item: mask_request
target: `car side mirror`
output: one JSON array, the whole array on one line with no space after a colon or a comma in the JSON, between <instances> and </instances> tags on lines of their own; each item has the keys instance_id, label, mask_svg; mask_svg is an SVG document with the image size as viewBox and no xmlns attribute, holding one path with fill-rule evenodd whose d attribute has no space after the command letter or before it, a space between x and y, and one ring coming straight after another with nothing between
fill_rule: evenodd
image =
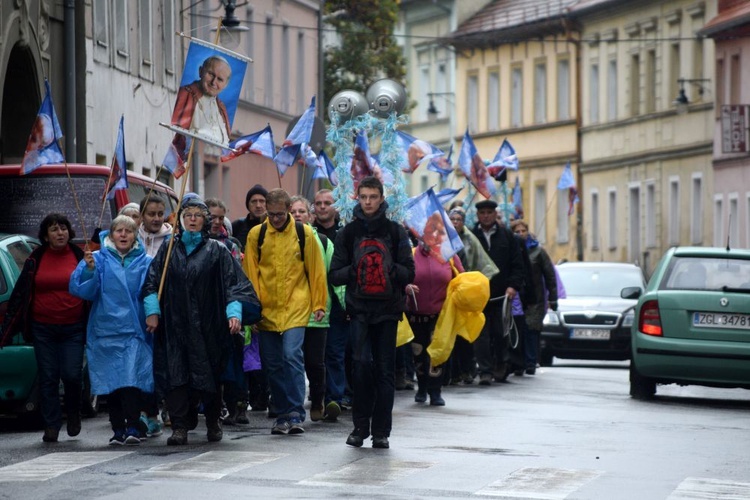
<instances>
[{"instance_id":1,"label":"car side mirror","mask_svg":"<svg viewBox=\"0 0 750 500\"><path fill-rule=\"evenodd\" d=\"M626 299L637 299L642 295L642 291L641 287L633 286L635 287L627 287L622 289L620 294L621 298Z\"/></svg>"}]
</instances>

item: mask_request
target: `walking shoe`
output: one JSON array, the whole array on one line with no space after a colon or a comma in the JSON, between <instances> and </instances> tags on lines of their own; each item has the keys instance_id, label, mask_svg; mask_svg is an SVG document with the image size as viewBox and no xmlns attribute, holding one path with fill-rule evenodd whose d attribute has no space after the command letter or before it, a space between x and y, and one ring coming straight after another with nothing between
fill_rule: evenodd
<instances>
[{"instance_id":1,"label":"walking shoe","mask_svg":"<svg viewBox=\"0 0 750 500\"><path fill-rule=\"evenodd\" d=\"M246 425L250 423L249 419L247 415L247 406L248 406L246 402L241 402L237 404L237 412L235 417L235 421L237 424Z\"/></svg>"},{"instance_id":2,"label":"walking shoe","mask_svg":"<svg viewBox=\"0 0 750 500\"><path fill-rule=\"evenodd\" d=\"M219 419L222 420L225 425L230 425L230 426L235 424L235 416L237 411L236 408L231 408L231 412L223 403Z\"/></svg>"},{"instance_id":3,"label":"walking shoe","mask_svg":"<svg viewBox=\"0 0 750 500\"><path fill-rule=\"evenodd\" d=\"M480 375L479 385L487 386L491 385L492 381L492 374L486 373L484 373Z\"/></svg>"},{"instance_id":4,"label":"walking shoe","mask_svg":"<svg viewBox=\"0 0 750 500\"><path fill-rule=\"evenodd\" d=\"M536 371L536 367L528 367L530 368L526 368L525 373L529 375L535 375Z\"/></svg>"},{"instance_id":5,"label":"walking shoe","mask_svg":"<svg viewBox=\"0 0 750 500\"><path fill-rule=\"evenodd\" d=\"M373 436L372 441L372 448L381 449L388 449L389 447L389 442L388 437L384 436Z\"/></svg>"},{"instance_id":6,"label":"walking shoe","mask_svg":"<svg viewBox=\"0 0 750 500\"><path fill-rule=\"evenodd\" d=\"M271 434L276 435L285 435L289 434L291 427L290 422L284 419L277 419L274 425L271 430Z\"/></svg>"},{"instance_id":7,"label":"walking shoe","mask_svg":"<svg viewBox=\"0 0 750 500\"><path fill-rule=\"evenodd\" d=\"M292 417L289 422L290 427L289 428L288 434L302 434L306 431L303 426L302 421L299 417Z\"/></svg>"},{"instance_id":8,"label":"walking shoe","mask_svg":"<svg viewBox=\"0 0 750 500\"><path fill-rule=\"evenodd\" d=\"M81 416L77 409L76 411L70 412L67 416L67 421L66 426L67 434L72 437L76 436L80 433L81 429Z\"/></svg>"},{"instance_id":9,"label":"walking shoe","mask_svg":"<svg viewBox=\"0 0 750 500\"><path fill-rule=\"evenodd\" d=\"M406 378L404 381L404 390L413 390L416 388L412 379Z\"/></svg>"},{"instance_id":10,"label":"walking shoe","mask_svg":"<svg viewBox=\"0 0 750 500\"><path fill-rule=\"evenodd\" d=\"M162 426L158 419L154 417L147 417L147 437L156 437L162 435L163 431Z\"/></svg>"},{"instance_id":11,"label":"walking shoe","mask_svg":"<svg viewBox=\"0 0 750 500\"><path fill-rule=\"evenodd\" d=\"M462 376L462 383L465 385L472 385L475 377L470 374L466 374Z\"/></svg>"},{"instance_id":12,"label":"walking shoe","mask_svg":"<svg viewBox=\"0 0 750 500\"><path fill-rule=\"evenodd\" d=\"M445 406L445 401L442 397L440 393L434 393L430 394L430 405L433 406Z\"/></svg>"},{"instance_id":13,"label":"walking shoe","mask_svg":"<svg viewBox=\"0 0 750 500\"><path fill-rule=\"evenodd\" d=\"M125 439L124 444L129 446L140 445L141 441L147 438L145 436L141 437L142 435L137 427L129 427L125 433Z\"/></svg>"},{"instance_id":14,"label":"walking shoe","mask_svg":"<svg viewBox=\"0 0 750 500\"><path fill-rule=\"evenodd\" d=\"M167 439L167 445L173 446L174 444L179 446L188 444L188 431L185 429L173 429L172 435Z\"/></svg>"},{"instance_id":15,"label":"walking shoe","mask_svg":"<svg viewBox=\"0 0 750 500\"><path fill-rule=\"evenodd\" d=\"M319 404L312 404L310 411L310 417L311 421L318 421L323 420L324 416L324 410L322 402Z\"/></svg>"},{"instance_id":16,"label":"walking shoe","mask_svg":"<svg viewBox=\"0 0 750 500\"><path fill-rule=\"evenodd\" d=\"M422 403L426 402L427 398L427 394L426 392L422 390L418 390L416 394L415 393L414 401L417 403Z\"/></svg>"},{"instance_id":17,"label":"walking shoe","mask_svg":"<svg viewBox=\"0 0 750 500\"><path fill-rule=\"evenodd\" d=\"M43 436L43 442L50 443L54 442L58 442L59 431L60 430L52 427L47 427L49 428L45 428Z\"/></svg>"},{"instance_id":18,"label":"walking shoe","mask_svg":"<svg viewBox=\"0 0 750 500\"><path fill-rule=\"evenodd\" d=\"M341 413L341 409L339 405L336 401L330 401L325 408L324 416L324 420L328 422L335 422L340 414Z\"/></svg>"},{"instance_id":19,"label":"walking shoe","mask_svg":"<svg viewBox=\"0 0 750 500\"><path fill-rule=\"evenodd\" d=\"M339 403L341 409L344 410L351 410L352 408L352 401L350 396L345 395L341 400Z\"/></svg>"},{"instance_id":20,"label":"walking shoe","mask_svg":"<svg viewBox=\"0 0 750 500\"><path fill-rule=\"evenodd\" d=\"M365 439L369 434L362 431L361 429L355 428L350 434L347 439L346 442L347 445L355 447L362 447Z\"/></svg>"},{"instance_id":21,"label":"walking shoe","mask_svg":"<svg viewBox=\"0 0 750 500\"><path fill-rule=\"evenodd\" d=\"M115 429L113 437L109 439L109 445L124 445L126 440L125 431L121 429Z\"/></svg>"},{"instance_id":22,"label":"walking shoe","mask_svg":"<svg viewBox=\"0 0 750 500\"><path fill-rule=\"evenodd\" d=\"M165 427L170 427L171 425L171 421L168 410L164 407L161 412L161 419Z\"/></svg>"},{"instance_id":23,"label":"walking shoe","mask_svg":"<svg viewBox=\"0 0 750 500\"><path fill-rule=\"evenodd\" d=\"M221 441L223 437L223 433L220 420L212 423L207 423L207 440L210 442L216 442Z\"/></svg>"}]
</instances>

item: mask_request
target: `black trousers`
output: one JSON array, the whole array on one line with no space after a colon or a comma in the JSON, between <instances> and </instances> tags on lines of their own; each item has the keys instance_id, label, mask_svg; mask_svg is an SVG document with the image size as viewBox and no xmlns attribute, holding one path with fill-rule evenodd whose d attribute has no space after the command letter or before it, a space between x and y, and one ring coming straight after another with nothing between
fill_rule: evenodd
<instances>
[{"instance_id":1,"label":"black trousers","mask_svg":"<svg viewBox=\"0 0 750 500\"><path fill-rule=\"evenodd\" d=\"M139 423L142 398L142 392L138 389L134 387L126 387L115 390L107 398L107 402L110 422L113 430L120 430L124 431L127 428L137 428Z\"/></svg>"},{"instance_id":2,"label":"black trousers","mask_svg":"<svg viewBox=\"0 0 750 500\"><path fill-rule=\"evenodd\" d=\"M442 378L443 373L442 366L433 367L427 349L431 341L438 315L416 315L414 314L409 316L410 325L414 334L414 338L412 341L412 347L415 369L417 375L418 385L419 392L440 393L443 379Z\"/></svg>"},{"instance_id":3,"label":"black trousers","mask_svg":"<svg viewBox=\"0 0 750 500\"><path fill-rule=\"evenodd\" d=\"M313 407L323 405L326 392L326 369L325 360L326 348L327 328L306 327L303 345L305 370L307 378L309 382L309 394Z\"/></svg>"},{"instance_id":4,"label":"black trousers","mask_svg":"<svg viewBox=\"0 0 750 500\"><path fill-rule=\"evenodd\" d=\"M197 418L197 411L198 405L202 400L204 407L204 413L208 426L212 423L218 422L220 415L222 402L218 386L215 392L200 391L192 389L187 385L183 385L171 389L166 396L166 403L169 410L173 429L184 429L189 430L191 426L190 421Z\"/></svg>"}]
</instances>

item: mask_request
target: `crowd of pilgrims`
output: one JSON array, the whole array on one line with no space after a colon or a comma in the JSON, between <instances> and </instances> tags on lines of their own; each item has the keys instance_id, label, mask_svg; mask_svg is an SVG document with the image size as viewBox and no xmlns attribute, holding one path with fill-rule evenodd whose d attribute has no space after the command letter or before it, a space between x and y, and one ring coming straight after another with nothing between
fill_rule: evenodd
<instances>
[{"instance_id":1,"label":"crowd of pilgrims","mask_svg":"<svg viewBox=\"0 0 750 500\"><path fill-rule=\"evenodd\" d=\"M312 201L255 184L246 194L247 215L230 223L223 201L186 194L176 215L167 218L165 201L154 194L123 207L107 229L99 230L83 249L71 242L76 235L66 214L51 213L40 222L38 246L27 260L11 297L0 337L0 345L7 344L17 331L35 346L45 443L57 442L65 413L66 433L73 437L81 432L82 385L86 369L92 394L105 397L113 433L109 445L135 445L163 433L163 426L172 426L168 445L184 445L204 414L207 441L221 441L224 426L250 424L247 412L264 412L273 420L271 434L288 435L305 433L304 420L334 422L349 411L354 426L345 443L359 447L371 435L374 448L389 448L394 391L408 391L416 403L445 406L443 387L457 385L491 385L509 377L536 374L543 317L565 293L549 256L520 219L504 225L492 200L476 202L478 224L466 228L466 207L455 201L447 212L465 247L448 262L440 262L428 244L409 235L403 226L387 218L382 183L371 177L359 184L354 219L346 226L339 220L331 190L319 190ZM463 271L478 271L490 280L490 299L484 309L485 324L474 345L458 336L448 362L434 367L427 351L452 278ZM355 287L357 278L356 244L364 238L381 238L389 248L386 273L392 288L375 300ZM397 324L403 317L409 323L414 339L396 348ZM513 317L510 329L502 314L507 300ZM59 395L60 380L64 385L63 402Z\"/></svg>"}]
</instances>

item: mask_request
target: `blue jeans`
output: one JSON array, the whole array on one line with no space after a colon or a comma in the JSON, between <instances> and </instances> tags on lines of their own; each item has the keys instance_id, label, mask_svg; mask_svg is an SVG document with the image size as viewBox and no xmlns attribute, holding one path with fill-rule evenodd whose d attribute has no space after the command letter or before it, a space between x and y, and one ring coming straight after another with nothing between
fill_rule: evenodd
<instances>
[{"instance_id":1,"label":"blue jeans","mask_svg":"<svg viewBox=\"0 0 750 500\"><path fill-rule=\"evenodd\" d=\"M526 334L525 351L525 368L536 368L538 360L538 355L540 340L540 331L527 328Z\"/></svg>"},{"instance_id":2,"label":"blue jeans","mask_svg":"<svg viewBox=\"0 0 750 500\"><path fill-rule=\"evenodd\" d=\"M346 370L345 361L346 349L349 338L350 330L349 321L331 321L328 331L326 341L325 363L326 373L326 403L333 401L340 403L344 395L346 387Z\"/></svg>"},{"instance_id":3,"label":"blue jeans","mask_svg":"<svg viewBox=\"0 0 750 500\"><path fill-rule=\"evenodd\" d=\"M304 404L305 392L305 375L303 347L305 327L297 327L281 333L265 331L260 331L260 348L262 363L267 376L275 408L280 418L289 419L296 416L304 422L305 416Z\"/></svg>"},{"instance_id":4,"label":"blue jeans","mask_svg":"<svg viewBox=\"0 0 750 500\"><path fill-rule=\"evenodd\" d=\"M392 414L395 392L395 370L397 321L390 320L372 324L354 318L351 322L351 335L353 363L353 402L352 413L355 430L364 438L371 433L375 436L389 437L392 426Z\"/></svg>"},{"instance_id":5,"label":"blue jeans","mask_svg":"<svg viewBox=\"0 0 750 500\"><path fill-rule=\"evenodd\" d=\"M65 410L68 415L80 412L83 376L84 340L85 336L83 323L67 325L57 325L31 322L31 330L38 370L41 415L46 427L60 429L62 425L62 415L60 402L59 383L63 380Z\"/></svg>"}]
</instances>

